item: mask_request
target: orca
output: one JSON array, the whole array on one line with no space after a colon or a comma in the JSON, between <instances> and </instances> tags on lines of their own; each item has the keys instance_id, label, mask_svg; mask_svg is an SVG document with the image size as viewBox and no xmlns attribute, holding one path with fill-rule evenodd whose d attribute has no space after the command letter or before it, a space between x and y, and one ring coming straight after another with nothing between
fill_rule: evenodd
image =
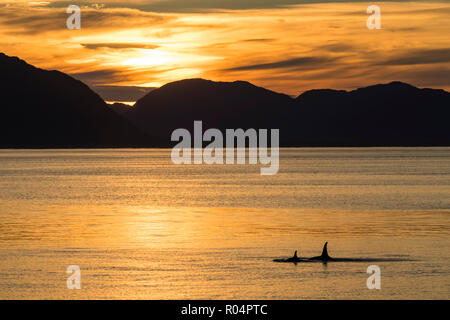
<instances>
[{"instance_id":1,"label":"orca","mask_svg":"<svg viewBox=\"0 0 450 320\"><path fill-rule=\"evenodd\" d=\"M375 258L377 259L369 258L333 258L328 255L327 247L328 243L329 242L326 242L323 247L322 254L319 256L314 257L307 259L310 261L320 261L324 263L325 264L330 261L335 262L385 262L406 261L415 261L413 260L401 258L400 259L392 258L388 259L384 258Z\"/></svg>"},{"instance_id":2,"label":"orca","mask_svg":"<svg viewBox=\"0 0 450 320\"><path fill-rule=\"evenodd\" d=\"M273 262L281 262L292 263L296 264L302 262L300 263L317 262L321 262L325 264L330 261L335 262L385 262L408 261L416 261L406 258L374 258L376 259L370 258L333 258L329 256L327 249L328 242L326 242L323 247L322 254L318 256L310 258L301 258L297 256L297 251L295 251L294 256L290 258L286 259L274 259Z\"/></svg>"},{"instance_id":3,"label":"orca","mask_svg":"<svg viewBox=\"0 0 450 320\"><path fill-rule=\"evenodd\" d=\"M303 258L299 258L297 254L297 250L296 250L293 257L286 259L275 259L272 261L277 262L289 262L296 263L301 262L306 260Z\"/></svg>"},{"instance_id":4,"label":"orca","mask_svg":"<svg viewBox=\"0 0 450 320\"><path fill-rule=\"evenodd\" d=\"M322 252L323 253L319 256L313 257L308 259L308 260L315 261L320 261L324 262L331 261L335 261L335 259L330 257L328 254L327 250L327 246L328 242L327 241L324 245Z\"/></svg>"}]
</instances>

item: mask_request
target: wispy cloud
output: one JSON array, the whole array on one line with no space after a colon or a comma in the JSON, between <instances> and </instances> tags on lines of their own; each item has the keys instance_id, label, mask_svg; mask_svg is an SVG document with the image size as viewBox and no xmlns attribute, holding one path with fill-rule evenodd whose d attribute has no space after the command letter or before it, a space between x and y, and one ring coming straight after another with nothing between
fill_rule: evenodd
<instances>
[{"instance_id":1,"label":"wispy cloud","mask_svg":"<svg viewBox=\"0 0 450 320\"><path fill-rule=\"evenodd\" d=\"M289 8L298 5L326 4L345 3L351 4L373 2L372 0L131 0L127 1L121 0L105 0L100 2L108 7L117 8L129 7L139 9L143 11L169 13L197 13L212 12L220 10L244 10L267 9L272 9ZM52 1L50 6L57 7L66 7L73 2L69 0L65 1ZM78 0L77 3L85 5L93 5L99 2L95 0ZM409 2L409 0L385 0L382 2ZM441 0L444 3L449 0ZM0 0L6 2L11 0Z\"/></svg>"},{"instance_id":2,"label":"wispy cloud","mask_svg":"<svg viewBox=\"0 0 450 320\"><path fill-rule=\"evenodd\" d=\"M155 49L159 47L158 45L147 44L135 43L82 43L81 45L86 48L91 49L107 48L108 49Z\"/></svg>"},{"instance_id":3,"label":"wispy cloud","mask_svg":"<svg viewBox=\"0 0 450 320\"><path fill-rule=\"evenodd\" d=\"M272 62L255 64L246 65L225 69L225 71L239 71L262 70L277 69L290 68L294 68L298 69L299 67L314 68L320 67L323 64L333 62L337 60L337 58L323 57L298 57L289 59Z\"/></svg>"},{"instance_id":4,"label":"wispy cloud","mask_svg":"<svg viewBox=\"0 0 450 320\"><path fill-rule=\"evenodd\" d=\"M450 16L450 4L446 2L417 2L409 4L394 2L381 2L382 30L367 30L367 3L324 1L320 4L310 4L315 1L263 0L248 1L158 0L102 1L103 8L90 6L96 2L79 0L78 4L82 7L81 30L67 30L66 25L67 16L65 9L70 2L52 2L47 5L30 6L26 3L11 2L8 7L0 5L0 51L18 56L39 67L67 72L94 87L115 86L120 91L122 87L157 86L184 78L202 77L221 81L246 80L273 90L293 94L315 88L328 88L347 89L379 82L399 80L422 86L432 86L450 89L444 73L450 69L450 25L446 23ZM286 7L300 2L309 4ZM174 14L170 8L180 9Z\"/></svg>"},{"instance_id":5,"label":"wispy cloud","mask_svg":"<svg viewBox=\"0 0 450 320\"><path fill-rule=\"evenodd\" d=\"M76 73L69 74L73 77L81 81L85 82L89 84L99 84L104 83L106 79L110 82L116 82L123 81L127 76L125 71L121 69L105 69L99 70L84 72Z\"/></svg>"},{"instance_id":6,"label":"wispy cloud","mask_svg":"<svg viewBox=\"0 0 450 320\"><path fill-rule=\"evenodd\" d=\"M422 48L424 49L416 49L405 51L392 57L376 62L375 65L388 65L392 66L428 64L445 63L450 62L450 48L446 48L430 49Z\"/></svg>"},{"instance_id":7,"label":"wispy cloud","mask_svg":"<svg viewBox=\"0 0 450 320\"><path fill-rule=\"evenodd\" d=\"M36 7L30 8L22 6L11 5L0 10L0 24L6 25L11 33L26 35L32 35L49 32L60 31L67 31L66 26L66 22L68 15L64 8L48 8ZM106 9L82 8L81 17L82 28L88 32L103 30L116 30L121 26L125 26L128 28L137 27L141 28L150 27L167 22L171 18L168 16L128 8Z\"/></svg>"}]
</instances>

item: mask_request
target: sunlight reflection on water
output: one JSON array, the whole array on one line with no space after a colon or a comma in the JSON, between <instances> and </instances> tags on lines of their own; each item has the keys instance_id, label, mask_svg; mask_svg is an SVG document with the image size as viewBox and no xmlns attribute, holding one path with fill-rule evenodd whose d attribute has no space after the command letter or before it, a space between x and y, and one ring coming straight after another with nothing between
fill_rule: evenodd
<instances>
[{"instance_id":1,"label":"sunlight reflection on water","mask_svg":"<svg viewBox=\"0 0 450 320\"><path fill-rule=\"evenodd\" d=\"M331 149L285 149L281 151L280 173L275 176L259 176L259 166L175 166L171 164L168 150L0 150L0 298L96 298L176 299L191 298L279 299L404 298L449 298L450 226L450 148L403 148ZM296 249L303 256L319 255L324 241L329 241L329 254L336 257L405 258L415 261L379 262L382 272L382 290L368 290L365 285L367 264L361 263L342 263L290 265L272 263L274 258L291 256ZM82 289L74 291L66 289L66 267L73 264L80 265L82 273Z\"/></svg>"}]
</instances>

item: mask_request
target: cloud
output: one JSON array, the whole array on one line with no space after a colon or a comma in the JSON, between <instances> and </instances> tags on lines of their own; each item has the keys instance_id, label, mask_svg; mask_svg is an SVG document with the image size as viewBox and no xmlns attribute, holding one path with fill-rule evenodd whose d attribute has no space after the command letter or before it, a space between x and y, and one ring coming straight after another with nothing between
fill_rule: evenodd
<instances>
[{"instance_id":1,"label":"cloud","mask_svg":"<svg viewBox=\"0 0 450 320\"><path fill-rule=\"evenodd\" d=\"M186 78L201 77L222 81L247 80L270 89L291 94L314 88L351 88L357 86L395 80L410 82L421 77L428 82L436 79L435 87L448 86L443 70L448 71L450 41L448 37L450 26L442 22L448 17L450 5L440 2L415 2L414 6L391 2L382 4L382 30L368 30L366 26L366 4L350 2L300 6L278 9L288 1L247 1L243 0L179 1L134 0L102 1L106 8L83 7L89 2L81 0L78 3L82 8L82 30L66 30L66 9L69 2L60 3L61 7L16 7L0 8L0 47L10 55L16 55L39 67L59 70L73 75L91 86L116 86L120 92L122 86L159 86L169 82ZM201 13L159 13L144 11L145 6L168 6L168 2L180 9L197 5ZM225 7L239 9L250 7L272 6L277 9L237 10L216 10L212 7Z\"/></svg>"},{"instance_id":2,"label":"cloud","mask_svg":"<svg viewBox=\"0 0 450 320\"><path fill-rule=\"evenodd\" d=\"M81 81L89 84L104 83L106 80L110 82L119 81L123 81L126 75L123 69L104 69L102 70L98 70L85 72L73 73L69 75Z\"/></svg>"},{"instance_id":3,"label":"cloud","mask_svg":"<svg viewBox=\"0 0 450 320\"><path fill-rule=\"evenodd\" d=\"M450 62L450 48L443 48L439 49L427 49L409 50L402 53L391 58L386 59L375 63L374 65L387 65L391 66L402 65L413 65L426 64L443 63Z\"/></svg>"},{"instance_id":4,"label":"cloud","mask_svg":"<svg viewBox=\"0 0 450 320\"><path fill-rule=\"evenodd\" d=\"M35 7L29 8L22 6L11 5L0 10L0 24L8 26L8 33L27 35L32 35L54 31L68 32L66 25L66 21L69 16L63 8L58 9L47 7ZM173 18L165 15L146 12L135 9L126 8L106 9L82 8L81 15L81 25L83 32L92 32L95 30L113 30L120 27L137 28L151 27L156 25L165 23Z\"/></svg>"},{"instance_id":5,"label":"cloud","mask_svg":"<svg viewBox=\"0 0 450 320\"><path fill-rule=\"evenodd\" d=\"M120 67L115 68L108 68L91 71L81 72L66 72L71 76L85 83L94 88L100 88L105 93L110 92L113 87L119 88L122 87L134 87L132 86L127 86L130 81L139 86L145 83L156 82L159 75L170 70L171 69L151 69L153 70L146 69L140 70L128 69L124 69ZM127 92L135 95L139 95L138 89L131 89ZM95 64L87 67L91 69L97 66ZM116 99L105 99L109 101L113 101ZM149 87L148 86L139 87L135 86L135 88ZM121 100L124 101L135 101L133 100ZM124 92L119 94L125 94Z\"/></svg>"},{"instance_id":6,"label":"cloud","mask_svg":"<svg viewBox=\"0 0 450 320\"><path fill-rule=\"evenodd\" d=\"M239 10L252 9L279 8L288 5L302 4L306 1L302 0L225 0L207 0L209 1L201 0L163 0L143 5L140 7L147 10L163 12L196 12L204 10L219 9Z\"/></svg>"},{"instance_id":7,"label":"cloud","mask_svg":"<svg viewBox=\"0 0 450 320\"><path fill-rule=\"evenodd\" d=\"M331 62L337 60L337 58L321 57L315 57L309 56L311 57L300 57L284 60L273 62L247 65L229 68L224 71L242 71L259 70L278 69L289 68L308 67L316 66L322 64Z\"/></svg>"},{"instance_id":8,"label":"cloud","mask_svg":"<svg viewBox=\"0 0 450 320\"><path fill-rule=\"evenodd\" d=\"M125 7L134 8L149 12L157 12L166 13L170 12L189 13L199 13L207 11L230 10L272 9L285 8L289 8L290 6L316 4L351 3L372 2L372 0L282 0L132 0L128 1L120 0L105 0L101 3L110 8L121 8ZM73 2L69 1L53 1L49 6L58 7L66 7ZM94 5L99 2L95 0L78 0L77 4ZM412 0L385 0L383 2L409 2ZM439 0L442 2L449 2L446 0Z\"/></svg>"},{"instance_id":9,"label":"cloud","mask_svg":"<svg viewBox=\"0 0 450 320\"><path fill-rule=\"evenodd\" d=\"M261 38L259 39L246 39L241 41L244 42L255 42L262 43L275 41L277 39L267 38Z\"/></svg>"},{"instance_id":10,"label":"cloud","mask_svg":"<svg viewBox=\"0 0 450 320\"><path fill-rule=\"evenodd\" d=\"M316 47L317 50L321 50L331 52L348 52L352 50L354 50L354 48L352 45L343 43L333 43L329 44L323 45Z\"/></svg>"},{"instance_id":11,"label":"cloud","mask_svg":"<svg viewBox=\"0 0 450 320\"><path fill-rule=\"evenodd\" d=\"M430 65L428 69L417 69L405 68L405 70L395 71L391 71L383 73L383 77L387 79L397 80L400 79L405 79L405 81L421 87L444 88L450 88L450 67L446 66L440 67Z\"/></svg>"},{"instance_id":12,"label":"cloud","mask_svg":"<svg viewBox=\"0 0 450 320\"><path fill-rule=\"evenodd\" d=\"M148 44L134 43L82 43L81 45L86 48L89 49L107 48L110 49L155 49L160 47L157 45Z\"/></svg>"},{"instance_id":13,"label":"cloud","mask_svg":"<svg viewBox=\"0 0 450 320\"><path fill-rule=\"evenodd\" d=\"M118 0L107 0L102 2L105 6L110 8L113 7L117 8L130 7L149 12L159 12L166 13L170 12L197 13L208 11L225 10L236 10L259 9L282 8L288 6L309 3L332 2L340 2L335 0L132 0L128 1ZM49 5L55 7L66 7L72 2L68 1L54 1ZM99 2L98 1L86 0L79 0L78 3L81 4L91 5Z\"/></svg>"},{"instance_id":14,"label":"cloud","mask_svg":"<svg viewBox=\"0 0 450 320\"><path fill-rule=\"evenodd\" d=\"M47 6L51 3L47 1L31 1L27 3L29 4L27 5L32 6Z\"/></svg>"},{"instance_id":15,"label":"cloud","mask_svg":"<svg viewBox=\"0 0 450 320\"><path fill-rule=\"evenodd\" d=\"M20 6L10 6L0 10L0 24L8 26L8 33L23 34L35 34L48 31L60 30L65 28L66 18L67 20L67 14L63 11L37 7L30 9Z\"/></svg>"}]
</instances>

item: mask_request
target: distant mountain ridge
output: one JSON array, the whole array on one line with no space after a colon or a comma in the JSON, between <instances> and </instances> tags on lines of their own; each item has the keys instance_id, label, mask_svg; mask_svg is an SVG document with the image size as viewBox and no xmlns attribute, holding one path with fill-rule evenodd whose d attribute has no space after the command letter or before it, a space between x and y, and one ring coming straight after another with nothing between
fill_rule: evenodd
<instances>
[{"instance_id":1,"label":"distant mountain ridge","mask_svg":"<svg viewBox=\"0 0 450 320\"><path fill-rule=\"evenodd\" d=\"M295 99L297 108L296 113L297 118L306 119L293 134L302 139L295 142L309 145L322 144L339 146L343 145L356 146L450 146L450 127L447 120L450 114L450 94L444 90L426 89L420 89L408 84L400 82L393 82L386 84L380 84L350 91L312 90L304 93ZM303 139L308 136L314 137L310 139Z\"/></svg>"},{"instance_id":2,"label":"distant mountain ridge","mask_svg":"<svg viewBox=\"0 0 450 320\"><path fill-rule=\"evenodd\" d=\"M200 79L189 79L170 83L149 93L137 102L124 116L148 134L168 137L173 130L180 127L191 129L194 120L202 120L205 129L210 127L222 129L231 128L280 128L281 146L450 146L450 127L447 123L450 113L450 94L444 90L420 89L402 82L375 85L350 91L325 89L321 90L309 90L294 98L259 87L243 81L229 82L216 82Z\"/></svg>"},{"instance_id":3,"label":"distant mountain ridge","mask_svg":"<svg viewBox=\"0 0 450 320\"><path fill-rule=\"evenodd\" d=\"M450 93L443 90L429 89L420 89L402 82L375 85L350 91L325 89L306 91L295 98L256 86L246 81L218 82L201 79L190 79L173 82L151 91L142 98L132 108L122 104L108 105L86 85L61 72L38 69L19 59L0 54L0 86L2 94L1 104L2 108L0 148L138 147L174 146L170 139L172 131L178 128L192 129L194 120L203 120L203 129L214 128L224 130L228 128L280 129L280 146L450 146L450 127L448 123L450 112Z\"/></svg>"},{"instance_id":4,"label":"distant mountain ridge","mask_svg":"<svg viewBox=\"0 0 450 320\"><path fill-rule=\"evenodd\" d=\"M228 82L216 82L200 79L192 79L173 82L151 92L136 102L133 108L125 116L133 123L147 133L161 136L170 137L171 132L177 128L191 128L194 120L202 120L204 127L217 128L223 130L227 128L269 128L281 125L284 116L285 108L292 100L289 96L258 87L244 81Z\"/></svg>"},{"instance_id":5,"label":"distant mountain ridge","mask_svg":"<svg viewBox=\"0 0 450 320\"><path fill-rule=\"evenodd\" d=\"M7 148L42 148L93 147L120 147L149 146L158 144L126 120L113 112L101 98L84 84L59 71L48 71L36 68L30 65L16 57L10 57L0 53L0 81L2 114L0 128L0 147Z\"/></svg>"},{"instance_id":6,"label":"distant mountain ridge","mask_svg":"<svg viewBox=\"0 0 450 320\"><path fill-rule=\"evenodd\" d=\"M123 116L123 115L131 110L131 106L128 105L123 103L117 102L115 103L109 104L109 107L117 113L118 115Z\"/></svg>"}]
</instances>

